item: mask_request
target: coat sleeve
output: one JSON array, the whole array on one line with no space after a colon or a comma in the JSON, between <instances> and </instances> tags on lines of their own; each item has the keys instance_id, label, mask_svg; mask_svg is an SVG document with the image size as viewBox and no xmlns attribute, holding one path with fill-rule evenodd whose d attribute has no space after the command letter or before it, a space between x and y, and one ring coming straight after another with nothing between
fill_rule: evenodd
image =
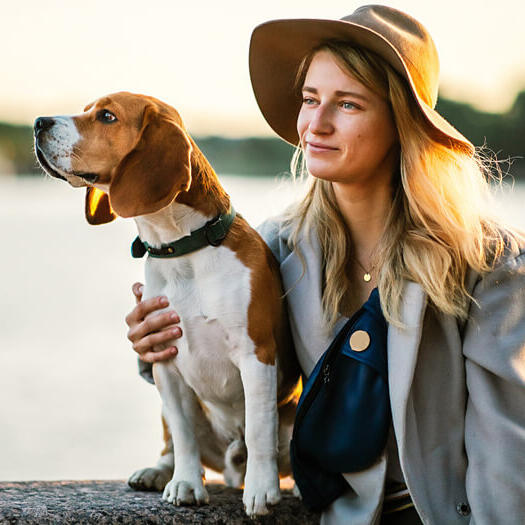
<instances>
[{"instance_id":1,"label":"coat sleeve","mask_svg":"<svg viewBox=\"0 0 525 525\"><path fill-rule=\"evenodd\" d=\"M466 482L467 494L471 511L471 523L478 525L514 524L520 522L525 514L525 255L523 251L506 261L481 279L474 288L471 315L465 329L463 349L468 393L465 424L465 447L468 459Z\"/></svg>"},{"instance_id":2,"label":"coat sleeve","mask_svg":"<svg viewBox=\"0 0 525 525\"><path fill-rule=\"evenodd\" d=\"M149 383L154 385L155 383L154 381L152 369L153 367L152 363L145 362L140 360L141 359L137 359L139 372L139 375Z\"/></svg>"}]
</instances>

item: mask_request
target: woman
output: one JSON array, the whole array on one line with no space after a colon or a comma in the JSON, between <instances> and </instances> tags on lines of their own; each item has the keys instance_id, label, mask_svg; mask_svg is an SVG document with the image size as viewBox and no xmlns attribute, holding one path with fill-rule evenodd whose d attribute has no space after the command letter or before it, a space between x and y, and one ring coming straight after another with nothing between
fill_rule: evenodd
<instances>
[{"instance_id":1,"label":"woman","mask_svg":"<svg viewBox=\"0 0 525 525\"><path fill-rule=\"evenodd\" d=\"M267 222L259 229L281 264L296 351L307 377L342 325L377 288L388 329L388 377L393 429L385 451L369 469L344 475L346 491L323 509L324 523L519 523L525 511L525 302L525 244L522 237L503 228L486 214L488 189L482 164L471 143L434 111L437 95L438 57L433 41L423 26L408 15L384 6L365 6L340 21L286 20L269 22L255 29L249 54L252 83L260 107L267 121L282 138L299 146L294 163L296 171L308 172L313 181L306 199L280 219ZM142 302L128 317L129 337L144 363L174 357L175 347L155 354L151 346L181 336L166 313L146 323L144 316L167 305L159 298ZM132 288L140 302L140 284Z\"/></svg>"}]
</instances>

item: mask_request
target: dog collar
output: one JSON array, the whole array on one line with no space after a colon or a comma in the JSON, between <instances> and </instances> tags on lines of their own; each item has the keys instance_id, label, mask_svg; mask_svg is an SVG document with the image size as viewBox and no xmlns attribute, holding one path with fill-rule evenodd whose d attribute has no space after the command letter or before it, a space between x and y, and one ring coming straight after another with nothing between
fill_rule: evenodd
<instances>
[{"instance_id":1,"label":"dog collar","mask_svg":"<svg viewBox=\"0 0 525 525\"><path fill-rule=\"evenodd\" d=\"M236 215L235 210L231 206L229 212L220 214L206 223L203 227L191 232L190 235L183 237L176 241L167 244L163 244L160 248L154 248L146 242L142 241L138 235L133 242L131 248L131 253L134 258L142 258L147 252L151 257L160 258L169 258L181 256L198 250L207 246L219 246L226 237Z\"/></svg>"}]
</instances>

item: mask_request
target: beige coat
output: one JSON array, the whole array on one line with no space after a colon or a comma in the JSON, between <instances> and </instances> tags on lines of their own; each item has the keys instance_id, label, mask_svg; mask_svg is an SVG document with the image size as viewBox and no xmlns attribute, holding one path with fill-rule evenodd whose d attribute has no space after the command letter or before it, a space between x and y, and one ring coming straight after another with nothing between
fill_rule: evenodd
<instances>
[{"instance_id":1,"label":"beige coat","mask_svg":"<svg viewBox=\"0 0 525 525\"><path fill-rule=\"evenodd\" d=\"M519 524L525 521L525 246L505 256L495 270L481 279L472 274L469 284L478 305L472 304L470 317L461 337L457 319L440 313L427 302L427 296L418 284L406 281L403 296L402 319L407 329L398 329L390 325L388 331L388 355L389 385L393 422L402 472L420 517L425 524L446 525L471 523L478 525ZM308 375L330 342L331 335L323 335L318 322L321 318L321 282L320 249L314 235L301 239L300 246L306 262L305 274L299 256L286 247L287 233L277 220L269 220L258 229L280 262L282 276L287 295L291 325L299 360L304 372ZM379 519L387 459L385 454L376 465L361 473L345 475L351 489L323 513L322 522L333 524L373 524Z\"/></svg>"}]
</instances>

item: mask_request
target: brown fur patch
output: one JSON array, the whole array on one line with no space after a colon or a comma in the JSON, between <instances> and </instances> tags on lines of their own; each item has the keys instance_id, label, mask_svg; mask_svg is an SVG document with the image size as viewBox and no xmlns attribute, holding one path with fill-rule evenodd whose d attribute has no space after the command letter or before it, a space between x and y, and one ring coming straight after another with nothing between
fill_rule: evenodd
<instances>
[{"instance_id":1,"label":"brown fur patch","mask_svg":"<svg viewBox=\"0 0 525 525\"><path fill-rule=\"evenodd\" d=\"M248 333L256 347L256 353L258 360L265 364L274 365L278 360L281 376L278 385L278 398L279 402L293 398L300 372L288 326L285 303L282 297L282 289L278 264L271 251L257 232L251 228L242 216L238 214L223 244L232 250L243 264L252 270L251 275L251 299L248 311Z\"/></svg>"},{"instance_id":2,"label":"brown fur patch","mask_svg":"<svg viewBox=\"0 0 525 525\"><path fill-rule=\"evenodd\" d=\"M169 205L179 192L184 192L189 188L191 181L191 144L184 130L176 122L161 115L157 109L149 105L145 111L141 133L137 144L122 160L113 172L109 192L111 206L122 217L133 217L153 213Z\"/></svg>"},{"instance_id":3,"label":"brown fur patch","mask_svg":"<svg viewBox=\"0 0 525 525\"><path fill-rule=\"evenodd\" d=\"M189 206L199 211L205 215L211 217L228 211L230 204L230 200L227 194L222 187L215 172L203 154L190 136L187 135L192 145L191 164L191 171L192 181L189 190L178 194L176 201Z\"/></svg>"}]
</instances>

